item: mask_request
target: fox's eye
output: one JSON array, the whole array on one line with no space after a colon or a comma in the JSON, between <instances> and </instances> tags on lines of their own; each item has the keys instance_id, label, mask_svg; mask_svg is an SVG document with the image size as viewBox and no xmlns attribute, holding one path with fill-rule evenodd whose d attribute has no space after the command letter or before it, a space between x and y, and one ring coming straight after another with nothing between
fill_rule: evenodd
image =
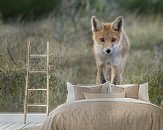
<instances>
[{"instance_id":1,"label":"fox's eye","mask_svg":"<svg viewBox=\"0 0 163 130\"><path fill-rule=\"evenodd\" d=\"M106 40L104 38L100 38L100 41L103 42Z\"/></svg>"},{"instance_id":2,"label":"fox's eye","mask_svg":"<svg viewBox=\"0 0 163 130\"><path fill-rule=\"evenodd\" d=\"M116 40L116 38L112 38L112 40L110 41L115 42Z\"/></svg>"}]
</instances>

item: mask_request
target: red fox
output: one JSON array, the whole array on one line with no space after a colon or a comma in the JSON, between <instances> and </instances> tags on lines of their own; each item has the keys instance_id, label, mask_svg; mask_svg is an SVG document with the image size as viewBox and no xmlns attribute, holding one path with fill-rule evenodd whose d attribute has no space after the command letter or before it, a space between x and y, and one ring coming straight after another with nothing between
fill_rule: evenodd
<instances>
[{"instance_id":1,"label":"red fox","mask_svg":"<svg viewBox=\"0 0 163 130\"><path fill-rule=\"evenodd\" d=\"M91 21L93 36L94 45L93 50L94 48L94 54L96 62L97 72L96 82L97 84L106 82L107 81L111 81L111 83L116 84L120 84L122 80L122 74L125 66L127 55L127 54L129 47L129 43L128 38L123 28L124 21L122 16L120 16L113 21L112 23L108 23L102 22L99 20L94 16L92 16Z\"/></svg>"}]
</instances>

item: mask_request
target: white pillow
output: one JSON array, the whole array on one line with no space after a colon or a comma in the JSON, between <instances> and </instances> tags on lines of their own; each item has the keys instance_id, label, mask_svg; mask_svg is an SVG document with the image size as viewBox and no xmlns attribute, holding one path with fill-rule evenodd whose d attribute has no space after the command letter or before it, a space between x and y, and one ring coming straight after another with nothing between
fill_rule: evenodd
<instances>
[{"instance_id":1,"label":"white pillow","mask_svg":"<svg viewBox=\"0 0 163 130\"><path fill-rule=\"evenodd\" d=\"M66 103L72 102L75 101L75 96L74 87L76 87L76 85L73 85L71 83L67 82L67 91L68 91ZM101 92L101 93L105 93L110 92L110 89L111 87L109 82L107 82L103 84L93 85L87 85L89 86L85 85L77 85L77 86L81 87L85 87L89 88L92 87L103 86Z\"/></svg>"},{"instance_id":2,"label":"white pillow","mask_svg":"<svg viewBox=\"0 0 163 130\"><path fill-rule=\"evenodd\" d=\"M148 102L150 102L149 98L148 89L148 83L143 83L145 84L141 84L139 87L139 94L138 99Z\"/></svg>"},{"instance_id":3,"label":"white pillow","mask_svg":"<svg viewBox=\"0 0 163 130\"><path fill-rule=\"evenodd\" d=\"M73 85L68 82L67 83L67 91L68 91L66 103L70 102L75 101L74 87L74 85Z\"/></svg>"}]
</instances>

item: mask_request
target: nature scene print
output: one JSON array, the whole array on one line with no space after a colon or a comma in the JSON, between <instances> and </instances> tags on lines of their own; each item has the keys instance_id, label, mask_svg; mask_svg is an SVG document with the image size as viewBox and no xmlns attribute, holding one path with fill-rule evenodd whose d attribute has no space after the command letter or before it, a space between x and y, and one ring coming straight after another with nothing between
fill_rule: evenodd
<instances>
[{"instance_id":1,"label":"nature scene print","mask_svg":"<svg viewBox=\"0 0 163 130\"><path fill-rule=\"evenodd\" d=\"M50 103L50 111L66 101L67 91L66 86L66 82L69 81L74 84L96 84L96 65L93 53L93 44L91 26L91 17L96 16L103 21L111 22L119 16L123 16L124 20L124 28L128 36L130 44L130 48L124 71L122 84L142 84L148 82L149 84L149 96L152 103L159 105L163 97L163 14L163 1L161 0L110 0L55 0L13 0L1 0L0 3L0 107L0 112L23 112L23 108L25 89L26 63L27 59L27 44L30 40L32 44L32 53L39 54L44 54L46 51L46 42L49 41L50 45ZM40 74L36 75L32 75L32 79L31 86L42 87L46 86L46 79L43 75ZM45 101L45 94L40 92L41 93L30 93L30 102L39 102L41 103ZM33 68L44 68L46 61L37 59L32 61L34 65ZM46 110L42 108L30 108L30 112L43 112Z\"/></svg>"}]
</instances>

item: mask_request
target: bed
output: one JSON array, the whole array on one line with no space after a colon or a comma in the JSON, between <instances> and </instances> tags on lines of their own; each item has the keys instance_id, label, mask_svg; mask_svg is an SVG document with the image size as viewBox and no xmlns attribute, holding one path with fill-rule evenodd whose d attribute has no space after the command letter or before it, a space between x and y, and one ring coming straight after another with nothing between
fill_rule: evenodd
<instances>
[{"instance_id":1,"label":"bed","mask_svg":"<svg viewBox=\"0 0 163 130\"><path fill-rule=\"evenodd\" d=\"M90 98L72 101L61 105L51 112L44 124L43 127L44 130L163 130L163 110L157 106L149 102L137 99L125 97L126 98L107 98L105 97L101 98L97 97L99 98L93 97L95 98Z\"/></svg>"}]
</instances>

